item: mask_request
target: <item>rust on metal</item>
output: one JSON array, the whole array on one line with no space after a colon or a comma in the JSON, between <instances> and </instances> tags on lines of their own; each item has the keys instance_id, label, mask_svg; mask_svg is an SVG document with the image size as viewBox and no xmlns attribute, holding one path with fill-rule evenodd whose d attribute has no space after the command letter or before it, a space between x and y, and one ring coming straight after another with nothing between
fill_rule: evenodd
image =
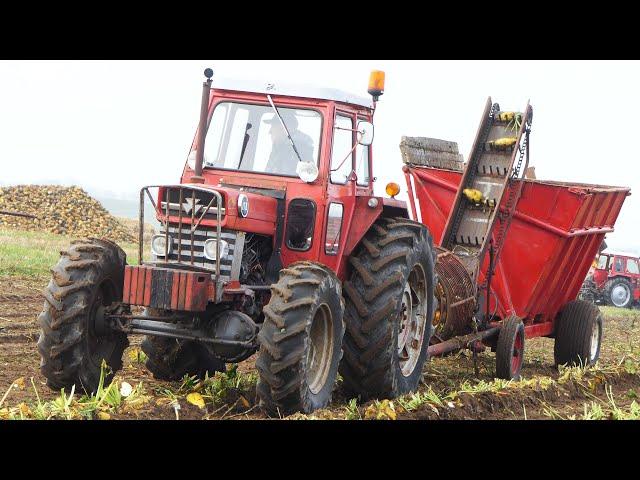
<instances>
[{"instance_id":1,"label":"rust on metal","mask_svg":"<svg viewBox=\"0 0 640 480\"><path fill-rule=\"evenodd\" d=\"M428 352L429 356L437 356L466 348L478 348L477 342L481 342L499 333L500 327L493 327L477 333L473 333L461 336L454 337L440 343L428 346Z\"/></svg>"}]
</instances>

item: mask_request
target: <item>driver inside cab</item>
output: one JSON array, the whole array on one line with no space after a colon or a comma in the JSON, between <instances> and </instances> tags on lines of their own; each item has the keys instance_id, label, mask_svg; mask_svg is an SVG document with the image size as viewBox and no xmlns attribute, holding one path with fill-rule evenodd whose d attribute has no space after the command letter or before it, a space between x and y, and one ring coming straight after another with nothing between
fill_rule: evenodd
<instances>
[{"instance_id":1,"label":"driver inside cab","mask_svg":"<svg viewBox=\"0 0 640 480\"><path fill-rule=\"evenodd\" d=\"M264 122L270 126L269 134L272 142L272 149L265 170L267 172L277 174L292 175L296 175L296 168L299 160L283 127L278 116L274 114L271 118ZM293 112L285 110L281 112L282 119L286 126L296 147L301 159L307 162L312 161L313 155L313 140L306 134L298 129L298 120Z\"/></svg>"}]
</instances>

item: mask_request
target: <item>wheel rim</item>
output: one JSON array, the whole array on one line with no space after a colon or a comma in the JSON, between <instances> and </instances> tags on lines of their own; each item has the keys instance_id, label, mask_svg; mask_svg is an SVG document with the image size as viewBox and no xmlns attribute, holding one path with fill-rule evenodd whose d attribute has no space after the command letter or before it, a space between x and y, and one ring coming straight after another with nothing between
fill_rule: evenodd
<instances>
[{"instance_id":1,"label":"wheel rim","mask_svg":"<svg viewBox=\"0 0 640 480\"><path fill-rule=\"evenodd\" d=\"M591 362L595 361L598 352L600 335L600 329L601 327L599 322L596 322L593 329L591 337L590 346L590 360Z\"/></svg>"},{"instance_id":2,"label":"wheel rim","mask_svg":"<svg viewBox=\"0 0 640 480\"><path fill-rule=\"evenodd\" d=\"M523 339L523 335L518 331L515 338L514 343L511 362L512 376L516 376L519 372L522 365L523 357L524 343Z\"/></svg>"},{"instance_id":3,"label":"wheel rim","mask_svg":"<svg viewBox=\"0 0 640 480\"><path fill-rule=\"evenodd\" d=\"M104 308L111 305L114 294L113 286L110 281L105 280L99 287L89 310L89 315L87 323L87 335L86 335L88 350L88 355L92 365L97 368L101 368L102 360L109 359L115 347L115 342L111 336L107 335L101 335L97 333L95 324L97 316L104 314Z\"/></svg>"},{"instance_id":4,"label":"wheel rim","mask_svg":"<svg viewBox=\"0 0 640 480\"><path fill-rule=\"evenodd\" d=\"M427 289L426 276L422 267L419 263L412 269L402 295L402 301L398 339L398 353L401 372L406 378L412 374L418 362L422 348L427 314Z\"/></svg>"},{"instance_id":5,"label":"wheel rim","mask_svg":"<svg viewBox=\"0 0 640 480\"><path fill-rule=\"evenodd\" d=\"M326 304L322 304L316 312L311 326L309 338L310 342L306 363L306 377L309 388L313 394L317 394L326 384L329 374L334 347L333 342L333 321L331 312L329 308Z\"/></svg>"},{"instance_id":6,"label":"wheel rim","mask_svg":"<svg viewBox=\"0 0 640 480\"><path fill-rule=\"evenodd\" d=\"M630 291L628 287L624 284L618 284L612 289L611 296L612 303L616 306L619 307L626 305L630 297Z\"/></svg>"}]
</instances>

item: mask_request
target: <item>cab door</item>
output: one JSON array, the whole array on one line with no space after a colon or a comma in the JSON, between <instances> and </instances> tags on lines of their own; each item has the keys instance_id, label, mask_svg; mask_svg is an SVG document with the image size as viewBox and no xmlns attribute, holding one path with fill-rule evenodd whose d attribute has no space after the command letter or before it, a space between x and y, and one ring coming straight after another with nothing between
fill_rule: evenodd
<instances>
[{"instance_id":1,"label":"cab door","mask_svg":"<svg viewBox=\"0 0 640 480\"><path fill-rule=\"evenodd\" d=\"M639 259L631 258L627 258L626 271L631 280L634 287L634 291L633 295L635 300L640 299L640 263Z\"/></svg>"},{"instance_id":2,"label":"cab door","mask_svg":"<svg viewBox=\"0 0 640 480\"><path fill-rule=\"evenodd\" d=\"M331 145L330 164L325 211L324 232L322 232L322 246L320 254L321 261L337 271L344 248L345 238L344 232L348 230L354 204L354 188L353 183L350 179L355 166L356 151L355 142L356 112L345 107L336 107L334 118L334 125Z\"/></svg>"},{"instance_id":3,"label":"cab door","mask_svg":"<svg viewBox=\"0 0 640 480\"><path fill-rule=\"evenodd\" d=\"M371 145L367 146L358 144L355 150L355 165L354 167L357 178L356 184L357 186L357 195L362 196L373 196L373 180L371 175L372 165L372 158ZM357 122L369 120L361 115L357 117ZM357 141L357 137L356 135L355 141Z\"/></svg>"}]
</instances>

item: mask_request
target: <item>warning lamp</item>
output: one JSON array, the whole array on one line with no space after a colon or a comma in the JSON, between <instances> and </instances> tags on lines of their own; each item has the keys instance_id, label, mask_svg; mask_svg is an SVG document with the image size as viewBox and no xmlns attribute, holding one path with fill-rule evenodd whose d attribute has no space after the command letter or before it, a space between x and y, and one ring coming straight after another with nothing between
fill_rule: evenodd
<instances>
[{"instance_id":1,"label":"warning lamp","mask_svg":"<svg viewBox=\"0 0 640 480\"><path fill-rule=\"evenodd\" d=\"M368 92L373 98L374 102L377 102L380 96L384 93L385 74L383 71L373 70L370 75L368 88Z\"/></svg>"},{"instance_id":2,"label":"warning lamp","mask_svg":"<svg viewBox=\"0 0 640 480\"><path fill-rule=\"evenodd\" d=\"M386 185L385 189L387 194L392 198L399 194L400 190L400 186L396 183L395 182L391 182Z\"/></svg>"}]
</instances>

